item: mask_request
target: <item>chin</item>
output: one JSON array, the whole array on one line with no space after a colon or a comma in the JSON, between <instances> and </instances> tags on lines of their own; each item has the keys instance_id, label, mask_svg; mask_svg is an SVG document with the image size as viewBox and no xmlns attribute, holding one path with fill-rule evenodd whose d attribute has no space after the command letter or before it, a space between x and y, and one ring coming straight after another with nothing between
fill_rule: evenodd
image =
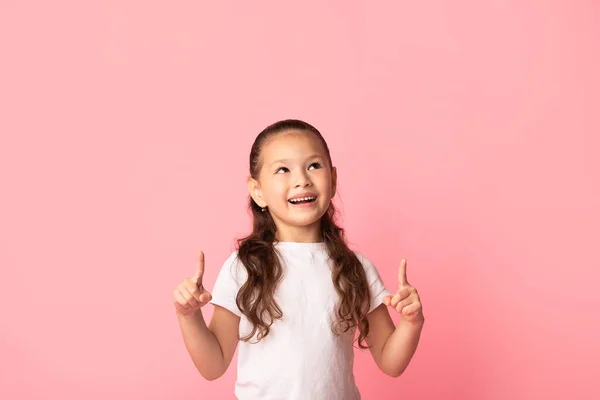
<instances>
[{"instance_id":1,"label":"chin","mask_svg":"<svg viewBox=\"0 0 600 400\"><path fill-rule=\"evenodd\" d=\"M298 227L307 227L319 222L320 218L293 218L287 221L290 225Z\"/></svg>"},{"instance_id":2,"label":"chin","mask_svg":"<svg viewBox=\"0 0 600 400\"><path fill-rule=\"evenodd\" d=\"M299 227L308 227L315 224L320 222L320 217L316 215L308 215L304 216L292 215L288 215L287 217L279 219L284 223L290 226Z\"/></svg>"}]
</instances>

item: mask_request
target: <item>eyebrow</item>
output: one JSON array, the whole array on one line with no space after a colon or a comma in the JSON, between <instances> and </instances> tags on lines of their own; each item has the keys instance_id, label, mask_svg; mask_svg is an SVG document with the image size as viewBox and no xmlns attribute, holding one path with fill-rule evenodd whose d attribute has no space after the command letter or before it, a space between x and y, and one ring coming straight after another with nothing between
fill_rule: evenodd
<instances>
[{"instance_id":1,"label":"eyebrow","mask_svg":"<svg viewBox=\"0 0 600 400\"><path fill-rule=\"evenodd\" d=\"M277 160L272 163L271 162L271 166L278 163L283 163L288 162L291 160L289 159L281 159ZM310 156L305 159L310 160L318 158L323 158L323 156L319 154L314 154Z\"/></svg>"}]
</instances>

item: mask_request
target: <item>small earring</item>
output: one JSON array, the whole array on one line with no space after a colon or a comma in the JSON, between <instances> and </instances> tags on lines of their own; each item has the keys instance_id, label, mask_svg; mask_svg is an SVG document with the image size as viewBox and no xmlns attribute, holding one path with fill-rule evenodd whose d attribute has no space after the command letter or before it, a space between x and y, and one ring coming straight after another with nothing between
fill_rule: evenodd
<instances>
[{"instance_id":1,"label":"small earring","mask_svg":"<svg viewBox=\"0 0 600 400\"><path fill-rule=\"evenodd\" d=\"M260 211L265 212L266 211L266 207L260 209L262 210Z\"/></svg>"}]
</instances>

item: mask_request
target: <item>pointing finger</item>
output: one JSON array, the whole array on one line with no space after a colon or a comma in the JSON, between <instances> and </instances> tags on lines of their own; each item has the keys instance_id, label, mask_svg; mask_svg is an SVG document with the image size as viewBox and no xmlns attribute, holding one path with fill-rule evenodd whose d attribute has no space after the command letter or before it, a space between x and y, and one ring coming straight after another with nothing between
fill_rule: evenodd
<instances>
[{"instance_id":1,"label":"pointing finger","mask_svg":"<svg viewBox=\"0 0 600 400\"><path fill-rule=\"evenodd\" d=\"M198 259L196 271L192 279L198 284L200 284L201 283L204 272L204 254L201 250L198 257Z\"/></svg>"},{"instance_id":2,"label":"pointing finger","mask_svg":"<svg viewBox=\"0 0 600 400\"><path fill-rule=\"evenodd\" d=\"M406 269L407 261L404 257L400 264L398 271L398 275L399 287L404 287L402 286L408 285Z\"/></svg>"}]
</instances>

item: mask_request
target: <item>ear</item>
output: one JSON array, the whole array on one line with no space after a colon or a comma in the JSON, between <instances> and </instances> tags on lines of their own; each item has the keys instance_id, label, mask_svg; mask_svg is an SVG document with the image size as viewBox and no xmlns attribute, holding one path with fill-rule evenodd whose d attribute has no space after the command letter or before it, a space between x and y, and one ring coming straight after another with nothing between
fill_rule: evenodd
<instances>
[{"instance_id":1,"label":"ear","mask_svg":"<svg viewBox=\"0 0 600 400\"><path fill-rule=\"evenodd\" d=\"M248 192L256 204L263 208L267 206L267 205L262 196L262 191L259 182L250 176L248 176L247 181Z\"/></svg>"},{"instance_id":2,"label":"ear","mask_svg":"<svg viewBox=\"0 0 600 400\"><path fill-rule=\"evenodd\" d=\"M332 193L331 198L335 197L336 192L337 188L337 169L336 167L332 167L331 173L332 179Z\"/></svg>"}]
</instances>

